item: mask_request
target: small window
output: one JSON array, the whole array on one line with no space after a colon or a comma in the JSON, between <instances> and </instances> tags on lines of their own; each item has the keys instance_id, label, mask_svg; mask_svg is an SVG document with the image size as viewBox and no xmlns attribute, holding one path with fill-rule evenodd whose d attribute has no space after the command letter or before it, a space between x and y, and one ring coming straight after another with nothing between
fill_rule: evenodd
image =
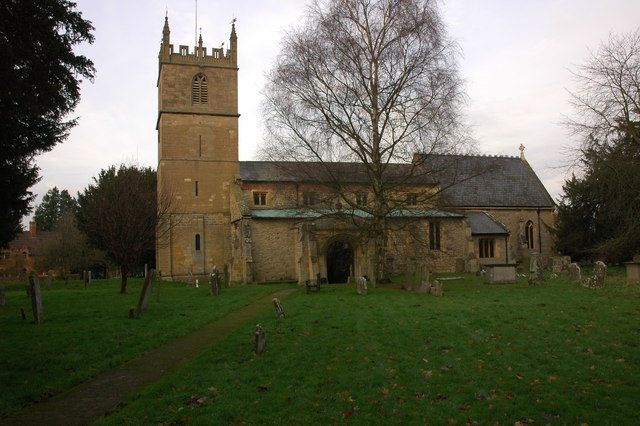
<instances>
[{"instance_id":1,"label":"small window","mask_svg":"<svg viewBox=\"0 0 640 426\"><path fill-rule=\"evenodd\" d=\"M197 234L195 236L195 249L196 251L200 251L201 249L201 243L200 236L201 235Z\"/></svg>"},{"instance_id":2,"label":"small window","mask_svg":"<svg viewBox=\"0 0 640 426\"><path fill-rule=\"evenodd\" d=\"M492 238L485 239L479 239L479 258L494 258L494 250L495 240Z\"/></svg>"},{"instance_id":3,"label":"small window","mask_svg":"<svg viewBox=\"0 0 640 426\"><path fill-rule=\"evenodd\" d=\"M356 204L360 206L364 206L367 205L368 199L368 194L365 192L357 192L356 195Z\"/></svg>"},{"instance_id":4,"label":"small window","mask_svg":"<svg viewBox=\"0 0 640 426\"><path fill-rule=\"evenodd\" d=\"M199 188L198 181L195 181L195 196L197 197L199 194Z\"/></svg>"},{"instance_id":5,"label":"small window","mask_svg":"<svg viewBox=\"0 0 640 426\"><path fill-rule=\"evenodd\" d=\"M208 92L206 76L200 73L193 77L192 84L192 100L193 104L206 104L208 101Z\"/></svg>"},{"instance_id":6,"label":"small window","mask_svg":"<svg viewBox=\"0 0 640 426\"><path fill-rule=\"evenodd\" d=\"M267 192L254 192L253 195L253 199L254 205L261 206L267 205L266 204Z\"/></svg>"},{"instance_id":7,"label":"small window","mask_svg":"<svg viewBox=\"0 0 640 426\"><path fill-rule=\"evenodd\" d=\"M417 194L412 193L408 193L406 197L406 204L409 205L414 206L418 204L417 201Z\"/></svg>"},{"instance_id":8,"label":"small window","mask_svg":"<svg viewBox=\"0 0 640 426\"><path fill-rule=\"evenodd\" d=\"M303 205L307 206L311 206L315 204L316 200L315 199L315 193L313 192L304 192L303 195Z\"/></svg>"},{"instance_id":9,"label":"small window","mask_svg":"<svg viewBox=\"0 0 640 426\"><path fill-rule=\"evenodd\" d=\"M440 250L440 222L433 221L429 223L429 246L431 250Z\"/></svg>"},{"instance_id":10,"label":"small window","mask_svg":"<svg viewBox=\"0 0 640 426\"><path fill-rule=\"evenodd\" d=\"M528 249L534 249L534 229L532 221L528 221L525 226L525 241Z\"/></svg>"}]
</instances>

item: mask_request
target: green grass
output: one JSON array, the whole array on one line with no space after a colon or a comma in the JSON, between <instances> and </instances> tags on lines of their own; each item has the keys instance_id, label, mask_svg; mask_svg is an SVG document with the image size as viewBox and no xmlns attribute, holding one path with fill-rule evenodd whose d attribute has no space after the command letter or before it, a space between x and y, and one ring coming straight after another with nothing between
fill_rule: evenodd
<instances>
[{"instance_id":1,"label":"green grass","mask_svg":"<svg viewBox=\"0 0 640 426\"><path fill-rule=\"evenodd\" d=\"M45 321L40 325L33 325L29 298L26 294L24 284L7 285L7 301L5 306L0 306L0 359L2 363L0 370L0 418L22 407L49 397L157 346L204 325L250 303L259 297L285 287L281 285L258 286L254 285L223 289L223 297L210 297L205 287L188 288L182 283L161 282L160 301L156 301L156 288L147 309L140 318L128 319L128 309L136 306L142 284L142 279L129 279L128 294L119 294L119 280L95 280L90 288L85 291L80 282L55 282L50 289L43 289L42 296ZM20 307L26 310L28 321L21 320Z\"/></svg>"},{"instance_id":2,"label":"green grass","mask_svg":"<svg viewBox=\"0 0 640 426\"><path fill-rule=\"evenodd\" d=\"M277 320L272 311L257 318L267 329L267 352L260 356L252 355L253 324L247 324L190 363L130 399L127 405L99 422L105 424L321 424L343 423L364 424L494 424L512 425L516 422L543 424L637 424L640 413L640 288L625 285L619 270L613 269L605 289L588 290L558 278L544 286L512 285L482 285L479 276L446 283L444 298L389 289L373 289L368 296L358 296L353 288L325 285L319 294L295 293L284 300L287 319Z\"/></svg>"}]
</instances>

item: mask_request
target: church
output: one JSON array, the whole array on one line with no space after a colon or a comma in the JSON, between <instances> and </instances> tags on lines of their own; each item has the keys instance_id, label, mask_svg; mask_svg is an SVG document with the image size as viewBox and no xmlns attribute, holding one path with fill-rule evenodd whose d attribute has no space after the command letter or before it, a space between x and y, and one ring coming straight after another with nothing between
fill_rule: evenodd
<instances>
[{"instance_id":1,"label":"church","mask_svg":"<svg viewBox=\"0 0 640 426\"><path fill-rule=\"evenodd\" d=\"M228 48L204 48L201 36L192 52L188 45L171 45L169 23L165 17L159 56L158 95L158 200L169 200L168 215L158 230L156 266L163 278L179 280L192 276L206 277L214 268L227 271L231 282L241 283L291 279L300 283L319 278L334 283L346 282L349 276L371 275L371 240L364 237L356 222L367 221L366 206L370 199L366 177L358 163L330 163L331 172L344 177L349 194L340 196L349 203L338 203L318 164L298 162L238 161L238 37L233 23ZM534 251L544 260L554 255L555 203L525 158L522 145L519 156L433 155L415 154L413 163L392 165L394 170L423 167L440 172L411 181L400 191L405 203L390 217L386 240L385 271L399 272L423 263L433 272L475 272L486 264L525 264Z\"/></svg>"}]
</instances>

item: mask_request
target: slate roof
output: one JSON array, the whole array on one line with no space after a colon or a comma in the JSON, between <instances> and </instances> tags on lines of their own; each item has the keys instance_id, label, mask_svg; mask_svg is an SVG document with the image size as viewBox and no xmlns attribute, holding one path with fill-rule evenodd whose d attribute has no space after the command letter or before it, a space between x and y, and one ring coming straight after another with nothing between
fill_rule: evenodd
<instances>
[{"instance_id":1,"label":"slate roof","mask_svg":"<svg viewBox=\"0 0 640 426\"><path fill-rule=\"evenodd\" d=\"M555 207L554 202L528 163L518 157L494 156L439 155L415 155L413 163L390 164L386 172L388 179L408 184L440 184L442 204L448 207ZM331 182L331 174L344 183L368 183L366 172L362 164L342 162L326 163L328 167L320 163L308 162L272 162L246 161L240 163L240 176L244 182L315 182L324 183Z\"/></svg>"},{"instance_id":2,"label":"slate roof","mask_svg":"<svg viewBox=\"0 0 640 426\"><path fill-rule=\"evenodd\" d=\"M495 220L489 215L483 212L467 212L466 214L471 230L472 235L492 235L509 234L509 231L501 224Z\"/></svg>"},{"instance_id":3,"label":"slate roof","mask_svg":"<svg viewBox=\"0 0 640 426\"><path fill-rule=\"evenodd\" d=\"M342 214L347 214L363 218L370 217L370 214L361 210L355 210L319 209L252 209L251 212L252 217L257 218L282 219L312 219L324 216L330 216ZM455 213L438 210L402 209L392 213L389 217L409 217L414 218L421 217L438 218L442 219L449 218L461 218L465 216Z\"/></svg>"}]
</instances>

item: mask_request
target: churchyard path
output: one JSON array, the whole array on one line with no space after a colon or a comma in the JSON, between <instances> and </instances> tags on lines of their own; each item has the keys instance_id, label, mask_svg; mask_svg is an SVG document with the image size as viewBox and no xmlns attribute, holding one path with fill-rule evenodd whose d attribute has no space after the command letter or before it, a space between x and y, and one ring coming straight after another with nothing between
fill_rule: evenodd
<instances>
[{"instance_id":1,"label":"churchyard path","mask_svg":"<svg viewBox=\"0 0 640 426\"><path fill-rule=\"evenodd\" d=\"M272 297L284 297L297 289L293 288L279 291L259 299L246 306L241 308L218 320L214 321L195 331L185 335L143 354L112 370L107 371L88 381L43 402L30 406L2 421L2 425L85 425L112 411L126 400L127 396L160 379L181 364L192 359L216 342L220 340L260 313L272 307Z\"/></svg>"}]
</instances>

